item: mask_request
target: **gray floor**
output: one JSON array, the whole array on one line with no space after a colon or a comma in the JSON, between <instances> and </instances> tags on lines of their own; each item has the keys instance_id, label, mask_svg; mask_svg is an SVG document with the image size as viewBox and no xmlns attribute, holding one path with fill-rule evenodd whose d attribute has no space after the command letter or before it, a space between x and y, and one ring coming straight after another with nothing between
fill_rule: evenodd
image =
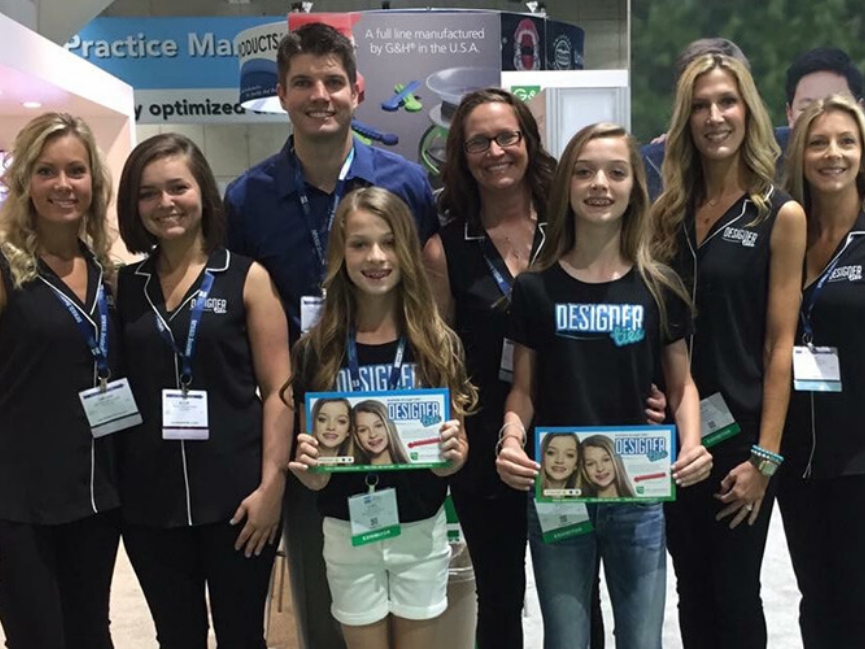
<instances>
[{"instance_id":1,"label":"gray floor","mask_svg":"<svg viewBox=\"0 0 865 649\"><path fill-rule=\"evenodd\" d=\"M779 514L776 509L772 520L763 570L763 596L769 630L769 649L802 649L798 633L797 614L799 597L793 577ZM157 645L154 638L153 626L136 580L125 555L121 552L116 570L112 598L112 633L116 649L155 649ZM676 611L676 595L670 565L666 606L667 610L664 633L664 645L666 649L680 649ZM529 613L527 649L541 649L539 621ZM614 648L608 597L604 598L605 612L609 634L608 647ZM0 641L6 640L0 630Z\"/></svg>"}]
</instances>

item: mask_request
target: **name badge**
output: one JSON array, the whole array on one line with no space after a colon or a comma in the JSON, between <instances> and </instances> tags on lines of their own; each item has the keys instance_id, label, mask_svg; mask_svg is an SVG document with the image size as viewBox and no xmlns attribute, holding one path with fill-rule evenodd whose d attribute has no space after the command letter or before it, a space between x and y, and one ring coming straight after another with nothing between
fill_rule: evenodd
<instances>
[{"instance_id":1,"label":"name badge","mask_svg":"<svg viewBox=\"0 0 865 649\"><path fill-rule=\"evenodd\" d=\"M795 346L793 352L793 363L794 385L796 391L842 392L839 358L837 348L833 347L801 346Z\"/></svg>"},{"instance_id":2,"label":"name badge","mask_svg":"<svg viewBox=\"0 0 865 649\"><path fill-rule=\"evenodd\" d=\"M398 515L396 495L395 489L387 488L379 491L373 491L348 498L352 540L352 546L359 546L399 536L401 532Z\"/></svg>"},{"instance_id":3,"label":"name badge","mask_svg":"<svg viewBox=\"0 0 865 649\"><path fill-rule=\"evenodd\" d=\"M740 427L732 415L721 393L719 392L701 400L700 404L701 410L701 434L703 445L708 448L739 433Z\"/></svg>"},{"instance_id":4,"label":"name badge","mask_svg":"<svg viewBox=\"0 0 865 649\"><path fill-rule=\"evenodd\" d=\"M594 529L589 517L586 505L582 503L572 502L540 502L534 501L544 543L551 543L567 538L589 533Z\"/></svg>"},{"instance_id":5,"label":"name badge","mask_svg":"<svg viewBox=\"0 0 865 649\"><path fill-rule=\"evenodd\" d=\"M208 410L207 391L193 390L186 391L174 389L162 389L162 415L163 439L170 440L189 440L200 441L209 439Z\"/></svg>"},{"instance_id":6,"label":"name badge","mask_svg":"<svg viewBox=\"0 0 865 649\"><path fill-rule=\"evenodd\" d=\"M301 316L301 333L305 333L318 323L323 313L325 301L322 296L302 296L300 308Z\"/></svg>"},{"instance_id":7,"label":"name badge","mask_svg":"<svg viewBox=\"0 0 865 649\"><path fill-rule=\"evenodd\" d=\"M100 386L82 391L78 394L95 439L142 423L142 418L137 407L127 379L123 378L107 383L104 389Z\"/></svg>"},{"instance_id":8,"label":"name badge","mask_svg":"<svg viewBox=\"0 0 865 649\"><path fill-rule=\"evenodd\" d=\"M506 382L511 383L513 382L514 361L514 342L506 338L503 341L499 374L499 379Z\"/></svg>"}]
</instances>

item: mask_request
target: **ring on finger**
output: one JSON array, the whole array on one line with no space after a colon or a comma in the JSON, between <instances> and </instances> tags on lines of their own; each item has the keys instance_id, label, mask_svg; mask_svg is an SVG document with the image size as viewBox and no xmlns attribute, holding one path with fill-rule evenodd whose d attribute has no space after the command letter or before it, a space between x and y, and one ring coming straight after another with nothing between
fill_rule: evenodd
<instances>
[{"instance_id":1,"label":"ring on finger","mask_svg":"<svg viewBox=\"0 0 865 649\"><path fill-rule=\"evenodd\" d=\"M749 512L753 511L754 505L750 503L744 506L744 509Z\"/></svg>"}]
</instances>

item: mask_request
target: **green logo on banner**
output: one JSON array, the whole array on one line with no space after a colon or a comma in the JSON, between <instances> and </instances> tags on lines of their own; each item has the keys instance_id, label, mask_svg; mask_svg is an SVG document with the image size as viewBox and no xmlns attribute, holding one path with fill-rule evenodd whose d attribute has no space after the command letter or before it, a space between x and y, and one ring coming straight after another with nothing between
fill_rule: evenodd
<instances>
[{"instance_id":1,"label":"green logo on banner","mask_svg":"<svg viewBox=\"0 0 865 649\"><path fill-rule=\"evenodd\" d=\"M523 101L527 101L532 99L540 92L541 88L540 86L512 86L511 91L516 97Z\"/></svg>"}]
</instances>

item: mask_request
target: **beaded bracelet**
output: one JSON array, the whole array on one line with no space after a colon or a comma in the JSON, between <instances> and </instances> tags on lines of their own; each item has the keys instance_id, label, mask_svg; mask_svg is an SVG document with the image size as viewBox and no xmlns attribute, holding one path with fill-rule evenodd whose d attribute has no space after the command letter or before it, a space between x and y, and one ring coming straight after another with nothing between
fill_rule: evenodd
<instances>
[{"instance_id":1,"label":"beaded bracelet","mask_svg":"<svg viewBox=\"0 0 865 649\"><path fill-rule=\"evenodd\" d=\"M767 450L757 445L753 445L751 448L751 453L759 458L773 462L778 465L784 462L784 457L780 455Z\"/></svg>"}]
</instances>

